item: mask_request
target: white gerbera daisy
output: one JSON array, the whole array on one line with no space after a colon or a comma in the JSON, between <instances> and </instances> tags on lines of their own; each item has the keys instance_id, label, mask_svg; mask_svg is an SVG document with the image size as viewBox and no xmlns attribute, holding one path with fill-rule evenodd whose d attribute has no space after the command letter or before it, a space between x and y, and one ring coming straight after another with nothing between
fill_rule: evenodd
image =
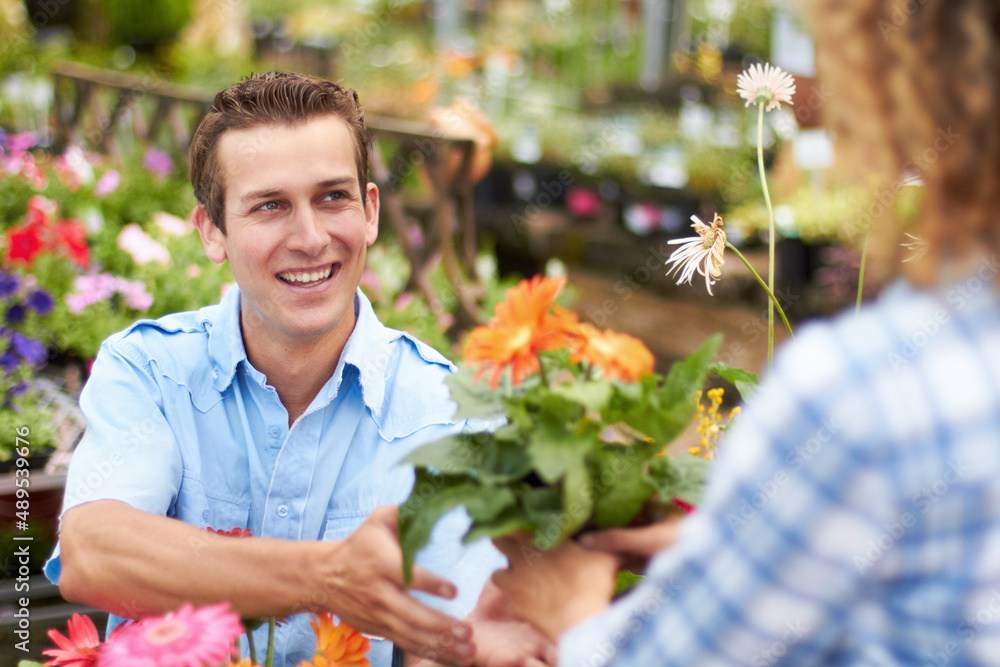
<instances>
[{"instance_id":1,"label":"white gerbera daisy","mask_svg":"<svg viewBox=\"0 0 1000 667\"><path fill-rule=\"evenodd\" d=\"M721 277L721 268L724 263L724 252L727 239L725 233L721 228L724 220L716 213L712 225L707 225L696 216L691 216L694 228L699 236L668 241L669 244L683 244L669 256L666 264L673 267L667 272L668 277L679 272L677 284L686 281L690 284L696 271L705 277L707 292L712 295L711 286L715 283L715 279Z\"/></svg>"},{"instance_id":2,"label":"white gerbera daisy","mask_svg":"<svg viewBox=\"0 0 1000 667\"><path fill-rule=\"evenodd\" d=\"M783 103L792 104L792 96L796 89L793 77L779 68L768 64L763 65L753 64L737 78L737 88L739 95L747 101L746 106L753 104L765 104L767 112L777 108Z\"/></svg>"}]
</instances>

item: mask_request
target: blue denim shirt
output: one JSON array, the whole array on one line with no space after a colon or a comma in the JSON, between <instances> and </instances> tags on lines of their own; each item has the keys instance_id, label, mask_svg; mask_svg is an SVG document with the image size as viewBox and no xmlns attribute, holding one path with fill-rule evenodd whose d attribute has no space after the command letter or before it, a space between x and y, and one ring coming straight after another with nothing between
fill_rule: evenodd
<instances>
[{"instance_id":1,"label":"blue denim shirt","mask_svg":"<svg viewBox=\"0 0 1000 667\"><path fill-rule=\"evenodd\" d=\"M175 518L202 528L249 528L253 535L295 540L343 539L378 506L402 502L413 485L413 469L395 464L417 446L455 431L454 408L443 380L454 369L442 355L407 334L382 326L360 289L355 300L357 322L334 373L304 413L289 428L287 412L264 375L249 363L241 338L238 289L233 289L219 305L140 322L104 342L80 401L89 426L72 459L62 512L83 503L103 499L121 500L138 509ZM487 541L463 548L459 540L469 522L464 513L453 513L444 520L416 562L454 582L461 592L454 602L423 595L422 600L460 618L470 611L487 576L505 562ZM305 613L278 629L274 664L291 666L311 656L316 642ZM391 643L372 640L371 665L390 665ZM58 544L44 571L50 580L58 584L60 565ZM266 645L266 625L254 635L259 651ZM197 558L198 544L192 544L192 558Z\"/></svg>"}]
</instances>

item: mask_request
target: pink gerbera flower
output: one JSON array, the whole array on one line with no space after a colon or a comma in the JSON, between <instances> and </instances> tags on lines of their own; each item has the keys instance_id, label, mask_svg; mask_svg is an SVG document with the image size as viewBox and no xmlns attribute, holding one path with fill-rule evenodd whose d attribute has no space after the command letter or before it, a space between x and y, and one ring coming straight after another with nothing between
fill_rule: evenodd
<instances>
[{"instance_id":1,"label":"pink gerbera flower","mask_svg":"<svg viewBox=\"0 0 1000 667\"><path fill-rule=\"evenodd\" d=\"M761 65L755 64L738 76L737 85L739 95L747 101L746 106L753 104L761 104L766 105L766 110L770 111L779 107L783 103L792 104L792 96L795 92L795 85L793 77L779 68L769 64Z\"/></svg>"},{"instance_id":2,"label":"pink gerbera flower","mask_svg":"<svg viewBox=\"0 0 1000 667\"><path fill-rule=\"evenodd\" d=\"M114 641L106 645L100 656L98 667L198 667L226 662L231 654L233 641L244 631L238 615L230 611L228 602L195 609L188 603L176 611L161 617L146 618L131 626Z\"/></svg>"}]
</instances>

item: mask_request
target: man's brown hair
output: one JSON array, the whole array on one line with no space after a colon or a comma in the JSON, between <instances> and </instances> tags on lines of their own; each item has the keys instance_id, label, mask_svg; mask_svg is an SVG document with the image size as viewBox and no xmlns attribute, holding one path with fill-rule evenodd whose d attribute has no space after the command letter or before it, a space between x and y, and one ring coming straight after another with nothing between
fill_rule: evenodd
<instances>
[{"instance_id":1,"label":"man's brown hair","mask_svg":"<svg viewBox=\"0 0 1000 667\"><path fill-rule=\"evenodd\" d=\"M218 94L196 130L189 149L190 176L197 201L205 207L212 222L225 234L225 186L224 175L218 162L218 146L220 138L228 129L244 129L265 125L293 125L319 116L332 115L345 122L352 136L362 204L365 200L370 140L357 94L354 90L316 77L296 73L270 72L250 76ZM240 152L239 159L253 159L257 149L248 144Z\"/></svg>"}]
</instances>

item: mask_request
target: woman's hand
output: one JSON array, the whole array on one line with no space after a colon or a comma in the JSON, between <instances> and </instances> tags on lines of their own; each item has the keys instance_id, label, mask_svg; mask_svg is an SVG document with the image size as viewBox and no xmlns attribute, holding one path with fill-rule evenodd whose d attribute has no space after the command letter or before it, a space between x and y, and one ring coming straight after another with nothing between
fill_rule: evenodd
<instances>
[{"instance_id":1,"label":"woman's hand","mask_svg":"<svg viewBox=\"0 0 1000 667\"><path fill-rule=\"evenodd\" d=\"M650 559L660 551L673 545L677 538L682 516L675 515L653 524L639 527L611 529L589 533L579 537L579 544L587 549L605 552L617 556L622 567L638 574L644 573Z\"/></svg>"},{"instance_id":2,"label":"woman's hand","mask_svg":"<svg viewBox=\"0 0 1000 667\"><path fill-rule=\"evenodd\" d=\"M510 568L493 573L493 582L506 594L510 615L528 622L554 640L567 629L604 609L609 603L614 592L618 563L617 558L609 553L585 549L571 540L549 551L544 551L530 545L530 536L519 534L494 539L494 544L508 558Z\"/></svg>"}]
</instances>

